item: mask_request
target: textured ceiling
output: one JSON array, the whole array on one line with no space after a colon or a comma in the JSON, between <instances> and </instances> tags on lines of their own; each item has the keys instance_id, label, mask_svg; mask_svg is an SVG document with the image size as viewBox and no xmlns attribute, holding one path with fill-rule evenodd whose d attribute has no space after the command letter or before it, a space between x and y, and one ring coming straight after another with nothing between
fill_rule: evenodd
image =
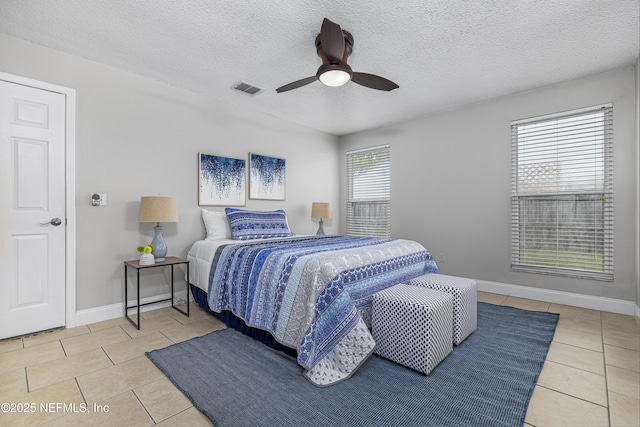
<instances>
[{"instance_id":1,"label":"textured ceiling","mask_svg":"<svg viewBox=\"0 0 640 427\"><path fill-rule=\"evenodd\" d=\"M211 96L222 103L240 105L334 134L342 135L582 77L633 65L639 53L639 0L393 0L282 0L278 2L225 0L1 0L0 5L0 32ZM313 44L325 16L353 34L355 47L349 63L355 71L377 74L396 82L401 87L391 92L375 91L352 83L333 89L316 82L294 91L278 94L274 90L289 82L314 75L320 63ZM230 89L241 80L266 89L254 97Z\"/></svg>"}]
</instances>

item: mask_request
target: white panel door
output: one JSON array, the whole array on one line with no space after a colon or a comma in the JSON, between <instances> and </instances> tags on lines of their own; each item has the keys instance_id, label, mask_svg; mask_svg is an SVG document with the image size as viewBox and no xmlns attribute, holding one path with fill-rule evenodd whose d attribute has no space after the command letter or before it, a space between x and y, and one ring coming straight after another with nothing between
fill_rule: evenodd
<instances>
[{"instance_id":1,"label":"white panel door","mask_svg":"<svg viewBox=\"0 0 640 427\"><path fill-rule=\"evenodd\" d=\"M65 95L4 81L0 81L0 339L53 328L65 325L65 136Z\"/></svg>"}]
</instances>

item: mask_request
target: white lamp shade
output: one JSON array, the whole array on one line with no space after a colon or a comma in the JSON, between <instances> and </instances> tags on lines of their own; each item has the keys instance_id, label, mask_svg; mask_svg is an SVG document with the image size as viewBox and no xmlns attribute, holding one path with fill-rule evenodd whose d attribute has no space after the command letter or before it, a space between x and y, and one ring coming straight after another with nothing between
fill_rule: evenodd
<instances>
[{"instance_id":1,"label":"white lamp shade","mask_svg":"<svg viewBox=\"0 0 640 427\"><path fill-rule=\"evenodd\" d=\"M153 222L157 223L164 222L178 222L178 210L176 198L163 196L141 196L139 222Z\"/></svg>"},{"instance_id":2,"label":"white lamp shade","mask_svg":"<svg viewBox=\"0 0 640 427\"><path fill-rule=\"evenodd\" d=\"M311 218L331 219L331 204L327 202L312 202L312 207Z\"/></svg>"},{"instance_id":3,"label":"white lamp shade","mask_svg":"<svg viewBox=\"0 0 640 427\"><path fill-rule=\"evenodd\" d=\"M341 86L345 84L349 81L351 77L346 71L336 69L326 71L319 76L319 80L324 84L331 87L336 87Z\"/></svg>"}]
</instances>

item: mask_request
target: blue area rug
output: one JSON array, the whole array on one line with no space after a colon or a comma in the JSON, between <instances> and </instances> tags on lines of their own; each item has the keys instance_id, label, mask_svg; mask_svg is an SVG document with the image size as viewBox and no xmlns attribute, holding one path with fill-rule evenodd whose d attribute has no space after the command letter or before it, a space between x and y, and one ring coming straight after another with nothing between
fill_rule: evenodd
<instances>
[{"instance_id":1,"label":"blue area rug","mask_svg":"<svg viewBox=\"0 0 640 427\"><path fill-rule=\"evenodd\" d=\"M478 329L459 346L428 376L416 372L376 356L371 356L349 380L326 388L315 387L302 376L302 370L293 359L231 329L225 329L146 354L193 403L195 407L208 416L217 427L240 426L427 426L522 426L530 398L544 361L558 321L558 314L521 310L516 308L478 303Z\"/></svg>"}]
</instances>

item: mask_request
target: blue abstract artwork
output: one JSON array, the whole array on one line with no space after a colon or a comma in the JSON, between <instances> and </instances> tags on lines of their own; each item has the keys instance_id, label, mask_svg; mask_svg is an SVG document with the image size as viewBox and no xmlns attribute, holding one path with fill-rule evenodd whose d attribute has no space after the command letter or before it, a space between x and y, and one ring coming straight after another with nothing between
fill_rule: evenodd
<instances>
[{"instance_id":1,"label":"blue abstract artwork","mask_svg":"<svg viewBox=\"0 0 640 427\"><path fill-rule=\"evenodd\" d=\"M199 153L199 205L243 206L246 204L246 160L231 158Z\"/></svg>"},{"instance_id":2,"label":"blue abstract artwork","mask_svg":"<svg viewBox=\"0 0 640 427\"><path fill-rule=\"evenodd\" d=\"M254 199L285 200L285 182L286 160L278 158L250 153L250 179L249 198Z\"/></svg>"}]
</instances>

